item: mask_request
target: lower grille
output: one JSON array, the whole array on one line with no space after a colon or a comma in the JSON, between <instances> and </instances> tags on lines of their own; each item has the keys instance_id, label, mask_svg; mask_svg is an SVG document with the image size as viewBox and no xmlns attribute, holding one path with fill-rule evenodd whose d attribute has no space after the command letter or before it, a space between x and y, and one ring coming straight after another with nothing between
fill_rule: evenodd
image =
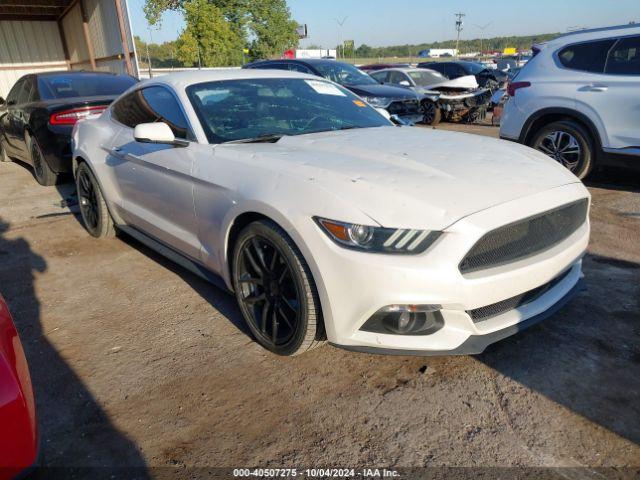
<instances>
[{"instance_id":1,"label":"lower grille","mask_svg":"<svg viewBox=\"0 0 640 480\"><path fill-rule=\"evenodd\" d=\"M405 101L396 101L391 103L387 109L391 115L415 115L420 114L420 103L416 100L407 100Z\"/></svg>"},{"instance_id":2,"label":"lower grille","mask_svg":"<svg viewBox=\"0 0 640 480\"><path fill-rule=\"evenodd\" d=\"M472 248L459 265L460 272L464 274L506 264L532 256L547 250L560 243L571 235L586 221L588 208L588 200L584 199L499 228L484 235Z\"/></svg>"},{"instance_id":3,"label":"lower grille","mask_svg":"<svg viewBox=\"0 0 640 480\"><path fill-rule=\"evenodd\" d=\"M567 277L571 270L569 270L547 283L541 286L521 294L493 304L471 310L466 311L471 317L474 323L482 322L532 302L539 298Z\"/></svg>"}]
</instances>

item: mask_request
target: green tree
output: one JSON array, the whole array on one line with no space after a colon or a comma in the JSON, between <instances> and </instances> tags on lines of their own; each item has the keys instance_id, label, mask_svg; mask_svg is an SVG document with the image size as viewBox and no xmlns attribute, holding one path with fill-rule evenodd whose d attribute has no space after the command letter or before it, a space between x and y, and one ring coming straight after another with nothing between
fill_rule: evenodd
<instances>
[{"instance_id":1,"label":"green tree","mask_svg":"<svg viewBox=\"0 0 640 480\"><path fill-rule=\"evenodd\" d=\"M221 14L235 37L231 41L235 42L236 38L240 39L244 45L251 47L251 58L263 58L280 55L286 49L296 47L298 43L298 38L296 32L297 23L292 20L290 11L285 0L207 0L202 2L217 8L216 15ZM144 9L147 19L152 25L159 23L163 12L167 10L182 11L186 15L187 6L194 0L146 0ZM190 20L186 19L188 29ZM226 38L222 43L227 43Z\"/></svg>"},{"instance_id":2,"label":"green tree","mask_svg":"<svg viewBox=\"0 0 640 480\"><path fill-rule=\"evenodd\" d=\"M226 66L239 63L242 57L243 41L231 27L220 9L206 0L190 0L183 3L186 26L177 41L178 59L188 65L200 65L208 67L217 66Z\"/></svg>"}]
</instances>

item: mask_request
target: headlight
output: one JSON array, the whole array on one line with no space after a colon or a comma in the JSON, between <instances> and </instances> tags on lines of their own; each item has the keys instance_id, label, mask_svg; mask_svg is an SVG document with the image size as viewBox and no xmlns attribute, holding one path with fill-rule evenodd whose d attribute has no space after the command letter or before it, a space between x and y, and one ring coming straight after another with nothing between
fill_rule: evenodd
<instances>
[{"instance_id":1,"label":"headlight","mask_svg":"<svg viewBox=\"0 0 640 480\"><path fill-rule=\"evenodd\" d=\"M423 230L386 228L341 222L318 217L314 217L315 221L331 240L343 247L363 251L382 253L409 254L418 254L427 250L437 239L442 232Z\"/></svg>"},{"instance_id":2,"label":"headlight","mask_svg":"<svg viewBox=\"0 0 640 480\"><path fill-rule=\"evenodd\" d=\"M391 102L391 99L383 97L370 97L364 96L363 99L372 106L375 107L381 108L385 108L389 106Z\"/></svg>"}]
</instances>

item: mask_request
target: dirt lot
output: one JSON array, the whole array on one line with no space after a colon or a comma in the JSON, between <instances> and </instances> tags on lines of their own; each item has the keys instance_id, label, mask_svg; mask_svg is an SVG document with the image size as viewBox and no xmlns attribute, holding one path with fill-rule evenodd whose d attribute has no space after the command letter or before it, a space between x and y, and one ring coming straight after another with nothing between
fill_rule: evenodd
<instances>
[{"instance_id":1,"label":"dirt lot","mask_svg":"<svg viewBox=\"0 0 640 480\"><path fill-rule=\"evenodd\" d=\"M602 478L596 467L640 465L640 176L609 171L591 179L593 237L585 265L587 289L554 318L489 348L484 354L472 357L391 357L352 353L328 346L294 359L275 357L254 344L244 327L234 299L125 236L100 242L89 237L73 214L59 203L72 189L71 184L48 189L37 185L23 164L0 164L0 290L9 303L26 349L35 386L46 465L70 467L137 466L138 477L161 475L156 467L233 466L497 466L590 467L574 478ZM496 127L443 125L447 128L497 136ZM75 475L88 476L81 468Z\"/></svg>"}]
</instances>

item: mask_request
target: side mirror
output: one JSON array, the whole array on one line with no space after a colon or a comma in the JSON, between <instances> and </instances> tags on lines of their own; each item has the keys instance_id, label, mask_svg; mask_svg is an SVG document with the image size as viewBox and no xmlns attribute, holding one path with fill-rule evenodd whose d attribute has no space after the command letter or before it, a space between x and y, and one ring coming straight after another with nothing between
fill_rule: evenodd
<instances>
[{"instance_id":1,"label":"side mirror","mask_svg":"<svg viewBox=\"0 0 640 480\"><path fill-rule=\"evenodd\" d=\"M183 140L176 139L170 127L165 122L158 122L156 123L146 123L137 125L134 130L134 137L137 142L144 143L164 144L182 147L187 146L189 143Z\"/></svg>"},{"instance_id":2,"label":"side mirror","mask_svg":"<svg viewBox=\"0 0 640 480\"><path fill-rule=\"evenodd\" d=\"M391 120L391 116L389 112L385 109L381 108L377 107L379 108L376 108L377 111L388 120Z\"/></svg>"},{"instance_id":3,"label":"side mirror","mask_svg":"<svg viewBox=\"0 0 640 480\"><path fill-rule=\"evenodd\" d=\"M411 86L410 82L406 80L403 80L399 82L399 85L403 87L409 87Z\"/></svg>"}]
</instances>

